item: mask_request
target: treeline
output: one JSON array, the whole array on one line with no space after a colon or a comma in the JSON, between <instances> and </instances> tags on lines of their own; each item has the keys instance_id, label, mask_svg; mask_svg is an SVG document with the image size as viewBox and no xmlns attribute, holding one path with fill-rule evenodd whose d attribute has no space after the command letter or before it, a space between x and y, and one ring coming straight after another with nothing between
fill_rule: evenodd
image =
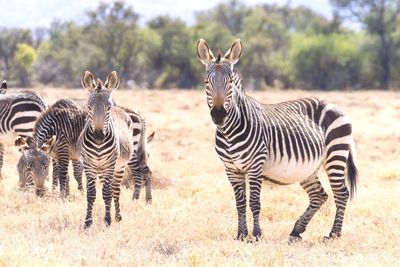
<instances>
[{"instance_id":1,"label":"treeline","mask_svg":"<svg viewBox=\"0 0 400 267\"><path fill-rule=\"evenodd\" d=\"M399 5L396 0L369 1L331 0L335 8L333 19L328 19L305 7L295 7L266 4L250 7L234 0L211 9L197 13L194 25L188 25L183 21L165 16L156 17L143 26L138 23L139 16L132 7L119 0L110 4L102 3L94 10L88 12L81 22L53 23L49 29L0 29L0 76L15 82L17 86L26 87L36 84L67 87L78 87L81 73L88 69L100 77L105 77L112 69L120 73L124 87L167 88L199 88L202 83L203 68L196 56L196 43L199 38L205 38L212 47L225 51L236 38L241 38L244 45L244 54L238 65L247 87L261 90L269 87L288 88L320 89L324 90L354 88L398 88L400 83L400 26ZM356 31L343 26L343 21L350 18L358 22L363 28Z\"/></svg>"}]
</instances>

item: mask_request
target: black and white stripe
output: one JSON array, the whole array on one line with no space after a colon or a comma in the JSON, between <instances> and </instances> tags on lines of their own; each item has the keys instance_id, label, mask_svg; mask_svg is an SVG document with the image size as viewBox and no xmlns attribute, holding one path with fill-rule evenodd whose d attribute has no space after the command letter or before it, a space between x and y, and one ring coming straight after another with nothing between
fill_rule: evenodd
<instances>
[{"instance_id":1,"label":"black and white stripe","mask_svg":"<svg viewBox=\"0 0 400 267\"><path fill-rule=\"evenodd\" d=\"M240 40L236 41L224 56L220 54L215 58L204 40L199 40L198 45L198 54L200 59L206 66L205 80L207 99L212 119L217 126L216 137L216 150L225 166L227 175L234 190L238 215L238 240L248 235L246 219L246 187L245 178L248 177L250 189L250 208L253 214L253 236L257 239L262 235L259 223L261 183L263 179L280 184L299 183L309 195L310 205L296 223L290 235L292 240L301 239L300 234L304 232L308 223L328 197L317 177L318 170L322 165L327 172L336 204L336 215L329 237L334 238L341 235L344 212L348 198L353 195L356 188L357 172L354 163L352 145L352 127L349 118L331 104L314 98L309 98L268 105L263 104L246 95L242 88L241 80L238 74L233 71L233 66L239 59L242 49ZM349 183L348 188L345 179L347 175Z\"/></svg>"},{"instance_id":2,"label":"black and white stripe","mask_svg":"<svg viewBox=\"0 0 400 267\"><path fill-rule=\"evenodd\" d=\"M65 196L69 194L69 184L68 167L70 159L72 161L74 176L78 184L78 189L83 191L82 178L82 165L80 162L80 154L78 148L77 142L86 122L87 111L85 109L85 105L82 101L74 99L61 99L47 109L37 121L34 130L34 141L37 147L51 156L53 163L53 189L57 186L59 181L61 195Z\"/></svg>"},{"instance_id":3,"label":"black and white stripe","mask_svg":"<svg viewBox=\"0 0 400 267\"><path fill-rule=\"evenodd\" d=\"M111 98L111 94L119 85L119 77L115 71L109 74L104 86L99 78L95 84L93 75L87 71L82 76L82 86L89 90L88 107L89 111L87 121L79 140L83 165L87 179L87 210L84 227L87 228L92 225L92 214L93 206L96 196L96 178L99 177L103 185L102 193L105 204L105 215L104 219L106 226L111 225L111 217L110 213L112 199L114 199L116 222L122 219L120 212L119 198L120 194L120 185L124 174L124 170L133 153L133 145L132 134L133 128L132 121L124 110L113 105Z\"/></svg>"},{"instance_id":4,"label":"black and white stripe","mask_svg":"<svg viewBox=\"0 0 400 267\"><path fill-rule=\"evenodd\" d=\"M13 94L5 94L5 90L7 89L6 83L3 82L0 97L0 179L1 177L1 171L3 163L4 143L11 141L9 135L25 137L32 136L33 128L35 121L46 108L47 104L43 98L32 92L28 91L24 91Z\"/></svg>"}]
</instances>

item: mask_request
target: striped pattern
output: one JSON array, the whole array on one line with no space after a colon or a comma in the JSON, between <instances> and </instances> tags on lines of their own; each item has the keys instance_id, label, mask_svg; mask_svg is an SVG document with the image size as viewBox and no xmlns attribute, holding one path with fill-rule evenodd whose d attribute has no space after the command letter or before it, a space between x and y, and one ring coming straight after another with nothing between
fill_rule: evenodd
<instances>
[{"instance_id":1,"label":"striped pattern","mask_svg":"<svg viewBox=\"0 0 400 267\"><path fill-rule=\"evenodd\" d=\"M50 155L53 161L53 189L57 186L59 181L61 195L65 196L69 194L69 184L68 169L69 161L72 161L74 172L74 176L78 184L78 189L83 191L82 178L82 166L80 162L80 155L77 144L79 137L86 122L87 112L81 108L81 103L76 100L67 100L63 99L58 101L42 114L35 125L34 132L34 139L37 147Z\"/></svg>"},{"instance_id":2,"label":"striped pattern","mask_svg":"<svg viewBox=\"0 0 400 267\"><path fill-rule=\"evenodd\" d=\"M250 194L249 202L253 217L253 236L257 239L262 235L259 223L260 205L260 192L263 179L279 184L290 184L299 182L310 198L310 205L296 223L290 235L292 241L301 239L300 234L304 232L308 223L328 197L317 177L318 169L323 166L329 178L336 205L336 214L329 238L335 238L341 235L344 213L349 196L353 195L356 188L357 170L354 164L352 146L352 128L349 118L331 104L314 98L309 98L268 105L263 104L246 95L243 89L240 76L232 70L239 57L232 57L233 52L240 56L241 52L241 42L236 41L224 57L220 54L215 59L203 41L198 46L199 57L206 66L205 82L206 86L207 102L211 110L211 117L217 126L216 135L216 150L226 169L227 175L234 190L238 215L238 239L242 239L248 235L246 219L246 188L245 177L249 178ZM349 189L345 184L348 177Z\"/></svg>"},{"instance_id":3,"label":"striped pattern","mask_svg":"<svg viewBox=\"0 0 400 267\"><path fill-rule=\"evenodd\" d=\"M19 160L17 165L17 169L19 176L19 185L20 189L35 189L38 196L43 196L45 189L44 185L48 175L49 171L49 159L47 155L36 147L32 137L20 137L16 139L15 144L19 149L21 156Z\"/></svg>"},{"instance_id":4,"label":"striped pattern","mask_svg":"<svg viewBox=\"0 0 400 267\"><path fill-rule=\"evenodd\" d=\"M47 104L43 98L33 92L25 91L14 94L4 94L7 86L3 84L2 88L2 92L0 95L0 180L1 178L1 171L3 163L4 143L10 141L9 135L25 137L32 136L34 123L35 121L46 108Z\"/></svg>"},{"instance_id":5,"label":"striped pattern","mask_svg":"<svg viewBox=\"0 0 400 267\"><path fill-rule=\"evenodd\" d=\"M120 187L126 165L133 153L133 142L132 137L133 125L132 121L123 109L113 106L111 99L111 92L117 88L119 84L119 78L116 72L110 73L104 85L99 79L95 84L93 75L87 71L82 76L82 86L89 90L88 105L88 119L79 140L83 165L87 179L87 210L84 227L89 228L92 224L92 214L93 206L96 196L96 178L99 177L103 184L102 193L105 206L105 215L104 220L107 227L111 224L111 203L113 198L115 207L115 217L116 221L121 221L120 207L119 203Z\"/></svg>"}]
</instances>

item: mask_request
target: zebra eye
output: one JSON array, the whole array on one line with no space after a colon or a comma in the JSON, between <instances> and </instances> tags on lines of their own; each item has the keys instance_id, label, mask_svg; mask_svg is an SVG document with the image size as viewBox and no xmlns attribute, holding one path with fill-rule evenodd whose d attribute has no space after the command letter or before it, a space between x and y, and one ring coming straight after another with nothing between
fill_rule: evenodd
<instances>
[{"instance_id":1,"label":"zebra eye","mask_svg":"<svg viewBox=\"0 0 400 267\"><path fill-rule=\"evenodd\" d=\"M206 78L204 81L205 84L209 84L209 82Z\"/></svg>"}]
</instances>

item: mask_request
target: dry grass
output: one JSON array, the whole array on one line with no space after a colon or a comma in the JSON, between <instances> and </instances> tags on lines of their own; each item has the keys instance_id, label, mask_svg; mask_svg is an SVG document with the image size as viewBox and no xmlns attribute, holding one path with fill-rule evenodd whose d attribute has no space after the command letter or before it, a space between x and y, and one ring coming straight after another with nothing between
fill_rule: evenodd
<instances>
[{"instance_id":1,"label":"dry grass","mask_svg":"<svg viewBox=\"0 0 400 267\"><path fill-rule=\"evenodd\" d=\"M52 266L56 265L113 266L125 265L132 266L222 266L309 266L343 265L352 266L397 266L400 253L400 214L400 144L400 94L393 92L337 92L327 93L298 91L282 92L251 92L250 94L263 102L270 103L311 95L328 99L342 108L352 118L357 145L360 176L358 194L348 207L344 223L343 236L340 240L328 243L321 242L323 236L329 233L334 218L334 206L332 193L328 202L311 222L303 237L305 241L291 246L287 244L288 235L295 221L308 205L307 196L297 184L283 187L264 184L262 194L261 224L263 231L263 240L255 244L233 241L236 231L236 213L232 189L223 171L223 167L214 150L214 129L205 102L205 94L201 91L118 91L115 96L123 104L141 111L147 119L149 130L156 130L156 137L152 142L150 163L154 174L153 205L145 205L143 190L140 202L131 202L132 191L124 188L121 201L123 221L108 228L103 227L103 204L100 187L94 209L94 224L92 230L84 231L82 226L86 209L86 197L77 191L75 182L71 181L72 195L67 201L50 194L43 198L36 198L33 194L18 192L16 188L17 181L16 166L17 150L8 146L3 173L5 177L0 184L0 266ZM86 97L84 90L55 90L41 89L41 93L52 103L59 97L77 96ZM324 186L330 192L325 174L320 176Z\"/></svg>"}]
</instances>

